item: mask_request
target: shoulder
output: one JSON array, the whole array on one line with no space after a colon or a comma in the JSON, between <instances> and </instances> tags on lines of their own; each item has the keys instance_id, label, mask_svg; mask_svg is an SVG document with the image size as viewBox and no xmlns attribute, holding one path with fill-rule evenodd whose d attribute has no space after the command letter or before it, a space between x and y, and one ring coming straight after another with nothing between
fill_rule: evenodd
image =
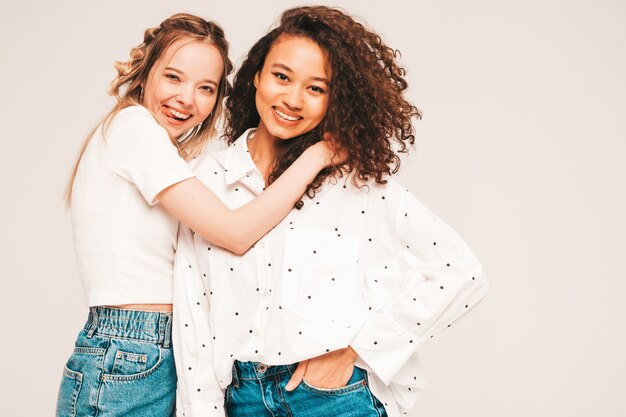
<instances>
[{"instance_id":1,"label":"shoulder","mask_svg":"<svg viewBox=\"0 0 626 417\"><path fill-rule=\"evenodd\" d=\"M215 167L221 166L219 162L219 154L224 151L204 151L199 155L193 158L190 165L195 172L201 173L212 169Z\"/></svg>"},{"instance_id":2,"label":"shoulder","mask_svg":"<svg viewBox=\"0 0 626 417\"><path fill-rule=\"evenodd\" d=\"M374 180L370 180L369 183L374 193L375 193L393 198L397 198L404 195L410 191L407 188L394 179L389 176L385 178L386 182L384 183L378 183Z\"/></svg>"},{"instance_id":3,"label":"shoulder","mask_svg":"<svg viewBox=\"0 0 626 417\"><path fill-rule=\"evenodd\" d=\"M402 210L402 206L406 204L407 198L413 198L405 187L390 177L386 177L384 183L378 183L375 179L371 178L366 181L360 180L355 177L354 173L344 173L343 175L339 175L327 178L321 189L314 198L329 200L334 203L343 205L345 207L355 204L362 206L365 205L375 212L392 214Z\"/></svg>"},{"instance_id":4,"label":"shoulder","mask_svg":"<svg viewBox=\"0 0 626 417\"><path fill-rule=\"evenodd\" d=\"M387 176L384 183L379 183L372 179L365 182L361 188L360 193L365 193L369 202L370 209L378 213L395 218L411 210L414 205L421 205L414 195L402 184L392 177ZM358 189L355 185L353 188Z\"/></svg>"},{"instance_id":5,"label":"shoulder","mask_svg":"<svg viewBox=\"0 0 626 417\"><path fill-rule=\"evenodd\" d=\"M127 145L133 142L139 142L140 144L153 143L156 138L159 142L163 142L163 138L168 140L163 143L169 143L169 137L165 129L158 124L152 113L142 106L129 106L119 111L113 115L111 119L105 122L103 131L106 139L109 144L114 145L119 141L123 142Z\"/></svg>"},{"instance_id":6,"label":"shoulder","mask_svg":"<svg viewBox=\"0 0 626 417\"><path fill-rule=\"evenodd\" d=\"M150 111L144 107L139 105L135 105L126 107L119 111L117 113L114 117L114 121L139 120L150 120L154 123L157 123L154 117Z\"/></svg>"},{"instance_id":7,"label":"shoulder","mask_svg":"<svg viewBox=\"0 0 626 417\"><path fill-rule=\"evenodd\" d=\"M383 183L376 182L375 178L371 178L366 181L360 180L355 177L354 173L349 173L342 176L329 178L325 187L340 189L339 188L349 189L352 193L357 193L367 198L376 198L382 201L391 201L396 200L408 193L408 189L388 175L384 178L385 182Z\"/></svg>"},{"instance_id":8,"label":"shoulder","mask_svg":"<svg viewBox=\"0 0 626 417\"><path fill-rule=\"evenodd\" d=\"M119 111L113 115L105 129L112 132L131 131L137 133L147 131L151 133L158 132L163 134L167 134L165 130L158 123L152 113L142 106L129 106Z\"/></svg>"}]
</instances>

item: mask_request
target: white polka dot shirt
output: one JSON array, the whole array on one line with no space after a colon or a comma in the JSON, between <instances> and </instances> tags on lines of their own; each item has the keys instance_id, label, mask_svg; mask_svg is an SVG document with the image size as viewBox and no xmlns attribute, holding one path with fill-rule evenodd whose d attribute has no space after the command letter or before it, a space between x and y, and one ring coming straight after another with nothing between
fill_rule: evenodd
<instances>
[{"instance_id":1,"label":"white polka dot shirt","mask_svg":"<svg viewBox=\"0 0 626 417\"><path fill-rule=\"evenodd\" d=\"M174 340L178 377L178 416L224 416L223 391L231 381L233 361L259 361L270 365L289 364L350 346L358 353L357 365L368 371L371 391L385 404L389 417L399 416L411 407L423 385L423 377L417 358L417 347L449 326L478 302L486 293L488 286L477 258L458 235L401 186L392 180L383 185L372 182L361 188L354 186L349 178L343 177L326 183L313 199L305 197L302 210L293 209L286 218L241 257L213 245L181 225L175 266L174 291ZM203 156L194 169L197 176L231 208L241 206L262 192L265 184L247 149L248 131L228 149Z\"/></svg>"}]
</instances>

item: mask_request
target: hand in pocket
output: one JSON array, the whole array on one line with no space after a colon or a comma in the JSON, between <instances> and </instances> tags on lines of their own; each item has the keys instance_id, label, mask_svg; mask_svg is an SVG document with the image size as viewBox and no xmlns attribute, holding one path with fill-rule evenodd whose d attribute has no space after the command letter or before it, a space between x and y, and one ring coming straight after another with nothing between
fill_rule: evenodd
<instances>
[{"instance_id":1,"label":"hand in pocket","mask_svg":"<svg viewBox=\"0 0 626 417\"><path fill-rule=\"evenodd\" d=\"M357 354L350 346L346 348L338 350L304 361L300 362L296 370L285 388L289 391L295 389L304 378L306 383L317 388L326 389L334 389L344 387L350 379L354 371L354 364Z\"/></svg>"}]
</instances>

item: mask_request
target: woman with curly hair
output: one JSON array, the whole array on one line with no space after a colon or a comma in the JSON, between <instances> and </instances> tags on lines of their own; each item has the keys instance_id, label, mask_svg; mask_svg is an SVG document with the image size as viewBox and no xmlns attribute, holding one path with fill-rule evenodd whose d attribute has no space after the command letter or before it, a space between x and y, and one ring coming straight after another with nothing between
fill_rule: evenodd
<instances>
[{"instance_id":1,"label":"woman with curly hair","mask_svg":"<svg viewBox=\"0 0 626 417\"><path fill-rule=\"evenodd\" d=\"M279 177L307 147L322 140L327 131L348 156L342 165L320 171L292 212L242 257L216 247L184 228L180 231L175 270L175 337L179 382L178 415L193 416L371 416L397 416L411 406L423 383L416 352L418 345L448 326L482 298L487 288L478 260L458 235L390 177L401 164L395 151L405 151L414 140L413 120L420 112L402 95L408 86L394 50L385 45L380 37L340 10L319 6L294 8L283 13L278 26L254 44L235 78L233 91L226 102L228 149L209 155L196 166L197 177L233 208L247 202Z\"/></svg>"},{"instance_id":2,"label":"woman with curly hair","mask_svg":"<svg viewBox=\"0 0 626 417\"><path fill-rule=\"evenodd\" d=\"M71 209L78 266L90 311L86 325L78 336L73 353L65 366L57 402L57 416L170 416L174 411L176 376L171 345L172 313L172 284L175 249L179 219L208 240L236 253L242 253L287 214L309 183L335 152L324 144L306 151L297 166L250 204L232 211L196 178L188 165L213 135L222 108L221 101L231 88L227 77L232 68L223 31L217 24L189 14L177 14L145 32L143 43L131 50L130 60L116 63L118 73L109 90L118 102L104 120L87 138L69 184L68 199Z\"/></svg>"}]
</instances>

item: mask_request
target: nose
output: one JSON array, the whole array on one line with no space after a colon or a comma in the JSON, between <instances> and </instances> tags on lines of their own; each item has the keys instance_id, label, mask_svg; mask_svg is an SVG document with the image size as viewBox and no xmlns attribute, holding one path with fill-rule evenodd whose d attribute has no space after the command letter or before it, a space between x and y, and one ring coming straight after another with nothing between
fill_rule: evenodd
<instances>
[{"instance_id":1,"label":"nose","mask_svg":"<svg viewBox=\"0 0 626 417\"><path fill-rule=\"evenodd\" d=\"M182 84L184 85L180 85L180 87L176 96L176 100L181 104L186 106L190 105L193 101L193 93L194 91L193 86L186 85Z\"/></svg>"},{"instance_id":2,"label":"nose","mask_svg":"<svg viewBox=\"0 0 626 417\"><path fill-rule=\"evenodd\" d=\"M283 102L287 108L294 110L298 110L302 108L302 96L301 89L294 86L288 89L283 96Z\"/></svg>"}]
</instances>

